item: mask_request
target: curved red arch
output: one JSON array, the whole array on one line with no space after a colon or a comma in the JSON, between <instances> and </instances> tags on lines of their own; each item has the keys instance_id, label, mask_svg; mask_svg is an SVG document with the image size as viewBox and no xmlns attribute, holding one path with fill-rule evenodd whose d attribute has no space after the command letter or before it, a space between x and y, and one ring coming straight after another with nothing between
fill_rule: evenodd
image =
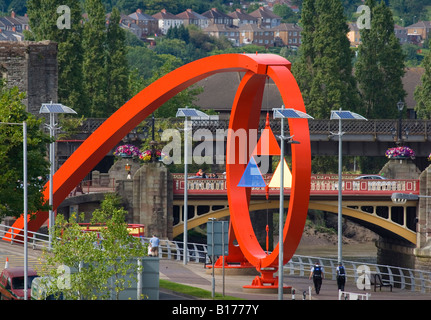
<instances>
[{"instance_id":1,"label":"curved red arch","mask_svg":"<svg viewBox=\"0 0 431 320\"><path fill-rule=\"evenodd\" d=\"M300 144L292 144L292 185L288 213L285 222L283 238L284 248L284 262L290 261L301 239L307 213L309 200L311 172L311 155L308 123L307 119L289 119L289 126L290 132ZM230 159L232 151L237 156L240 147L228 135L227 144L227 166L226 164L228 196L231 219L236 238L244 255L249 262L258 268L274 267L278 266L278 245L271 254L267 255L258 242L254 233L249 216L248 206L250 195L250 188L237 187L247 164L242 164L234 159ZM229 124L230 132L234 132L242 128L257 128L259 119L262 94L259 89L263 86L266 77L248 72L243 78L233 105ZM305 112L305 108L301 94L297 84L289 69L284 66L269 66L267 75L273 79L281 94L285 106Z\"/></svg>"},{"instance_id":2,"label":"curved red arch","mask_svg":"<svg viewBox=\"0 0 431 320\"><path fill-rule=\"evenodd\" d=\"M131 99L101 125L69 158L53 176L53 206L55 210L71 191L108 152L129 132L160 106L176 94L198 81L216 73L241 71L246 73L238 89L233 107L229 128L235 130L257 128L259 119L262 96L266 77L271 77L278 87L286 106L305 111L301 95L295 80L290 72L290 62L278 55L266 54L225 54L204 58L190 63L171 72L153 83ZM311 170L311 158L308 125L306 120L288 121L291 132L301 144L292 148L293 167L292 172L293 180L289 211L284 230L284 240L287 244L284 251L286 260L290 259L300 240L305 221L308 206ZM278 255L278 248L268 257L258 245L251 227L248 209L249 188L238 188L237 185L245 165L237 164L227 164L228 197L231 210L232 225L241 248L247 259L258 268L273 265ZM47 212L38 212L35 218L28 221L28 229L36 232L48 218ZM21 216L12 226L23 229L23 218ZM11 239L10 232L3 239ZM44 194L45 199L49 198L47 190ZM231 145L228 135L228 150ZM45 190L49 189L48 183Z\"/></svg>"}]
</instances>

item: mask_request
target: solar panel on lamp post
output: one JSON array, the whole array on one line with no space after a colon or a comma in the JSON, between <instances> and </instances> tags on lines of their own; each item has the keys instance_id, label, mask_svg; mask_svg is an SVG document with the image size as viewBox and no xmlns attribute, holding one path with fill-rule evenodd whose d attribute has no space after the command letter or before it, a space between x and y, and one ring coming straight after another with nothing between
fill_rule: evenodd
<instances>
[{"instance_id":1,"label":"solar panel on lamp post","mask_svg":"<svg viewBox=\"0 0 431 320\"><path fill-rule=\"evenodd\" d=\"M59 103L44 103L40 109L39 114L50 114L50 120L49 125L44 125L49 129L51 141L49 149L50 168L49 185L49 207L50 205L49 214L49 246L51 249L52 241L52 237L54 226L54 222L53 197L53 176L55 172L55 143L54 139L55 135L55 130L58 130L57 125L55 122L55 114L76 114L76 112L72 109Z\"/></svg>"},{"instance_id":2,"label":"solar panel on lamp post","mask_svg":"<svg viewBox=\"0 0 431 320\"><path fill-rule=\"evenodd\" d=\"M342 120L363 120L367 121L367 119L360 115L356 113L349 111L344 111L340 108L338 111L334 110L331 111L330 120L339 120L339 129L338 133L330 133L334 136L338 136L338 262L342 264L342 135L344 134L342 131Z\"/></svg>"},{"instance_id":3,"label":"solar panel on lamp post","mask_svg":"<svg viewBox=\"0 0 431 320\"><path fill-rule=\"evenodd\" d=\"M281 300L283 299L283 261L284 257L283 250L284 250L283 245L284 203L284 142L296 144L294 143L300 143L293 140L293 136L284 137L284 119L292 118L293 119L313 119L311 116L303 112L291 108L285 109L283 105L282 108L273 108L273 117L281 119L281 133L279 137L280 141L280 184L279 207L279 250L278 273L278 299Z\"/></svg>"},{"instance_id":4,"label":"solar panel on lamp post","mask_svg":"<svg viewBox=\"0 0 431 320\"><path fill-rule=\"evenodd\" d=\"M184 198L183 221L184 225L183 236L183 248L184 252L183 257L183 264L186 265L187 263L187 254L188 250L187 245L187 230L188 226L187 222L188 218L188 181L187 177L188 169L188 161L189 157L188 148L188 139L189 137L188 132L192 133L191 132L191 128L189 126L188 118L199 120L200 119L209 119L209 116L202 112L195 109L186 107L187 108L180 108L177 110L176 117L184 117Z\"/></svg>"}]
</instances>

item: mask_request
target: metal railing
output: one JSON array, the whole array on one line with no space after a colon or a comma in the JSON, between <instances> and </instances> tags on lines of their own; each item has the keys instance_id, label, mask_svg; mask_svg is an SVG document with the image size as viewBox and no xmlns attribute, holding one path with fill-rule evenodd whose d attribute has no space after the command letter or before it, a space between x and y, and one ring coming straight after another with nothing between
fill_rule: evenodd
<instances>
[{"instance_id":1,"label":"metal railing","mask_svg":"<svg viewBox=\"0 0 431 320\"><path fill-rule=\"evenodd\" d=\"M384 282L391 284L393 287L405 290L418 291L425 293L431 293L431 272L427 271L399 267L386 265L382 265L358 261L342 261L346 271L346 281L356 284L367 276L370 281L371 289L374 285L373 281L374 275L379 274ZM336 280L336 274L337 260L334 259L310 256L294 255L290 261L284 267L284 272L293 276L308 277L312 266L317 262L324 268L326 279ZM159 247L159 258L183 261L183 257L184 251L182 242L161 239ZM196 263L209 264L211 263L206 244L192 243L188 243L188 261ZM38 232L28 231L28 240L32 249L40 249L49 247L49 236ZM1 239L12 232L13 235L20 234L23 230L0 224L0 235ZM12 237L8 236L8 241L12 244L23 244L24 240L22 235L16 237ZM148 243L150 238L142 237L141 239L143 243ZM360 266L366 266L361 269Z\"/></svg>"},{"instance_id":2,"label":"metal railing","mask_svg":"<svg viewBox=\"0 0 431 320\"><path fill-rule=\"evenodd\" d=\"M159 246L159 258L173 259L174 260L183 261L184 249L183 242L167 240L162 240L161 238ZM204 244L192 243L187 242L187 246L188 250L187 251L188 261L191 262L202 263L206 264L210 263L210 258L207 254L207 245ZM151 238L143 237L141 238L144 243L148 243Z\"/></svg>"},{"instance_id":3,"label":"metal railing","mask_svg":"<svg viewBox=\"0 0 431 320\"><path fill-rule=\"evenodd\" d=\"M390 283L393 287L405 290L418 291L425 293L431 293L431 272L419 270L386 265L382 265L365 262L355 261L343 261L346 272L346 280L356 284L367 276L369 280L371 289L374 287L374 275L379 274L385 283ZM303 277L308 277L312 266L317 262L324 267L326 279L336 280L337 259L333 259L309 256L294 255L290 261L284 267L284 272L293 275ZM183 243L175 241L161 240L159 248L159 258L174 259L179 261L183 261ZM204 244L188 243L188 261L193 262L207 264L211 263L210 258L207 254L207 246ZM363 273L359 266L366 266ZM143 238L143 241L148 242L150 238Z\"/></svg>"},{"instance_id":4,"label":"metal railing","mask_svg":"<svg viewBox=\"0 0 431 320\"><path fill-rule=\"evenodd\" d=\"M69 197L86 194L95 193L115 192L116 183L114 178L109 178L111 179L107 179L101 180L102 179L94 180L84 180L79 183L69 194L67 197Z\"/></svg>"},{"instance_id":5,"label":"metal railing","mask_svg":"<svg viewBox=\"0 0 431 320\"><path fill-rule=\"evenodd\" d=\"M375 275L380 275L383 281L390 284L396 288L405 289L413 291L419 291L423 293L431 292L431 272L419 270L386 265L382 265L365 262L356 261L343 261L343 265L346 271L346 281L350 281L351 283L358 284L358 280L362 282L367 276L370 281L371 288L374 286ZM323 258L319 257L294 255L290 261L286 264L284 268L290 275L309 276L310 271L312 266L317 262L324 267L326 279L336 280L336 270L338 263L336 259ZM367 266L364 268L358 269L361 266Z\"/></svg>"},{"instance_id":6,"label":"metal railing","mask_svg":"<svg viewBox=\"0 0 431 320\"><path fill-rule=\"evenodd\" d=\"M0 224L0 239L5 241L9 241L12 245L17 243L20 244L24 244L24 235L23 229L16 228L11 226L3 225L5 224ZM38 249L47 248L49 245L49 235L41 233L35 232L29 230L27 233L28 240L28 244L34 249Z\"/></svg>"}]
</instances>

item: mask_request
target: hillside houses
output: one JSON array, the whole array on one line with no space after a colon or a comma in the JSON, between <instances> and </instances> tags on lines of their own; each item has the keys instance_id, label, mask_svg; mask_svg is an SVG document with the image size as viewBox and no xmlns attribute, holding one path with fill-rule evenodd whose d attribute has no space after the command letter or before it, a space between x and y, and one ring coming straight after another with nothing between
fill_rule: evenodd
<instances>
[{"instance_id":1,"label":"hillside houses","mask_svg":"<svg viewBox=\"0 0 431 320\"><path fill-rule=\"evenodd\" d=\"M169 28L176 27L178 27L184 23L183 19L173 14L166 11L166 9L162 9L159 13L152 15L152 17L158 20L158 27L162 34L166 34Z\"/></svg>"},{"instance_id":2,"label":"hillside houses","mask_svg":"<svg viewBox=\"0 0 431 320\"><path fill-rule=\"evenodd\" d=\"M5 41L24 41L23 30L29 30L29 23L27 15L23 16L17 16L13 10L10 16L6 16L0 17L0 40Z\"/></svg>"},{"instance_id":3,"label":"hillside houses","mask_svg":"<svg viewBox=\"0 0 431 320\"><path fill-rule=\"evenodd\" d=\"M270 6L262 6L250 13L246 13L243 9L236 9L232 12L226 14L215 8L199 14L191 9L177 14L171 13L164 9L151 16L139 9L132 13L121 15L120 26L136 35L140 39L144 40L166 34L169 28L181 26L195 25L208 35L216 37L225 37L231 41L234 46L241 46L252 44L268 47L275 46L282 46L299 47L301 43L301 33L302 29L300 25L291 23L281 23L282 19L273 13ZM420 21L412 25L405 27L394 25L394 32L401 44L412 44L422 46L430 37L431 21ZM23 31L29 29L28 16L17 16L13 11L10 16L0 17L0 38L9 41L24 41ZM347 36L352 47L358 47L361 42L361 33L355 22L348 23L349 29Z\"/></svg>"},{"instance_id":4,"label":"hillside houses","mask_svg":"<svg viewBox=\"0 0 431 320\"><path fill-rule=\"evenodd\" d=\"M403 27L398 25L394 25L394 31L395 35L399 40L401 44L408 44L406 43L422 46L425 42L430 37L431 23L430 21L422 21L406 27ZM351 46L356 47L361 43L361 37L360 30L355 23L348 23L349 31L347 35L350 41Z\"/></svg>"},{"instance_id":5,"label":"hillside houses","mask_svg":"<svg viewBox=\"0 0 431 320\"><path fill-rule=\"evenodd\" d=\"M232 22L234 27L239 27L242 25L252 24L256 24L256 26L258 22L258 18L250 15L246 13L241 9L236 9L235 11L229 14L230 18L231 16L233 20Z\"/></svg>"}]
</instances>

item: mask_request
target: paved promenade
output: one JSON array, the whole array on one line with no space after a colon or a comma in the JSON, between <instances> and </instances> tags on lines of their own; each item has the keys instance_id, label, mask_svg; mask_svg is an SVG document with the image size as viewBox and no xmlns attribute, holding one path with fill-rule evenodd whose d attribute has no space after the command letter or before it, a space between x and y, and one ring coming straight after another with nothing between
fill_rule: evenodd
<instances>
[{"instance_id":1,"label":"paved promenade","mask_svg":"<svg viewBox=\"0 0 431 320\"><path fill-rule=\"evenodd\" d=\"M160 278L179 283L201 288L210 291L212 290L212 272L204 269L203 264L199 264L191 262L184 266L183 261L168 260L160 260ZM330 280L323 280L322 288L319 295L315 294L312 281L305 277L292 276L284 275L284 282L285 286L290 286L295 289L295 295L286 292L283 296L283 300L303 300L303 291L306 291L306 300L310 299L309 292L309 287L312 286L311 295L311 300L338 300L338 293L336 281ZM258 293L250 292L250 289L244 290L243 285L250 285L255 276L253 275L229 275L225 271L225 295L233 296L249 300L278 300L278 293ZM368 300L431 300L431 293L423 294L419 292L412 292L408 290L401 290L394 287L391 293L389 288L383 288L374 292L374 289L364 291L359 289L353 284L348 283L344 291L362 294L369 293ZM221 274L215 274L215 290L218 294L223 292L223 278Z\"/></svg>"},{"instance_id":2,"label":"paved promenade","mask_svg":"<svg viewBox=\"0 0 431 320\"><path fill-rule=\"evenodd\" d=\"M190 262L185 266L182 261L160 259L160 278L179 283L201 288L211 292L212 288L212 272L204 268L203 264ZM250 285L255 276L253 275L235 275L229 274L226 270L224 283L225 285L225 295L233 296L249 300L278 300L278 293L266 293L254 292L249 289L246 292L243 288L244 285ZM370 293L369 300L431 300L431 293L426 294L393 288L391 293L388 287L376 292L373 289L364 291L358 289L354 284L348 283L344 291L361 294ZM306 293L306 299L310 300L309 291L309 287L313 285L311 280L306 277L302 277L285 275L284 280L285 286L290 286L296 291L294 296L290 293L285 293L282 300L302 300L304 290ZM0 241L0 272L4 267L6 258L8 258L10 266L23 266L23 247L20 245L12 245L9 243ZM322 288L319 295L315 294L314 289L311 290L311 300L338 300L338 293L336 282L332 280L323 280ZM28 263L31 268L38 264L38 257L42 251L39 250L28 249ZM223 278L220 271L215 273L215 291L221 294L223 291Z\"/></svg>"}]
</instances>

